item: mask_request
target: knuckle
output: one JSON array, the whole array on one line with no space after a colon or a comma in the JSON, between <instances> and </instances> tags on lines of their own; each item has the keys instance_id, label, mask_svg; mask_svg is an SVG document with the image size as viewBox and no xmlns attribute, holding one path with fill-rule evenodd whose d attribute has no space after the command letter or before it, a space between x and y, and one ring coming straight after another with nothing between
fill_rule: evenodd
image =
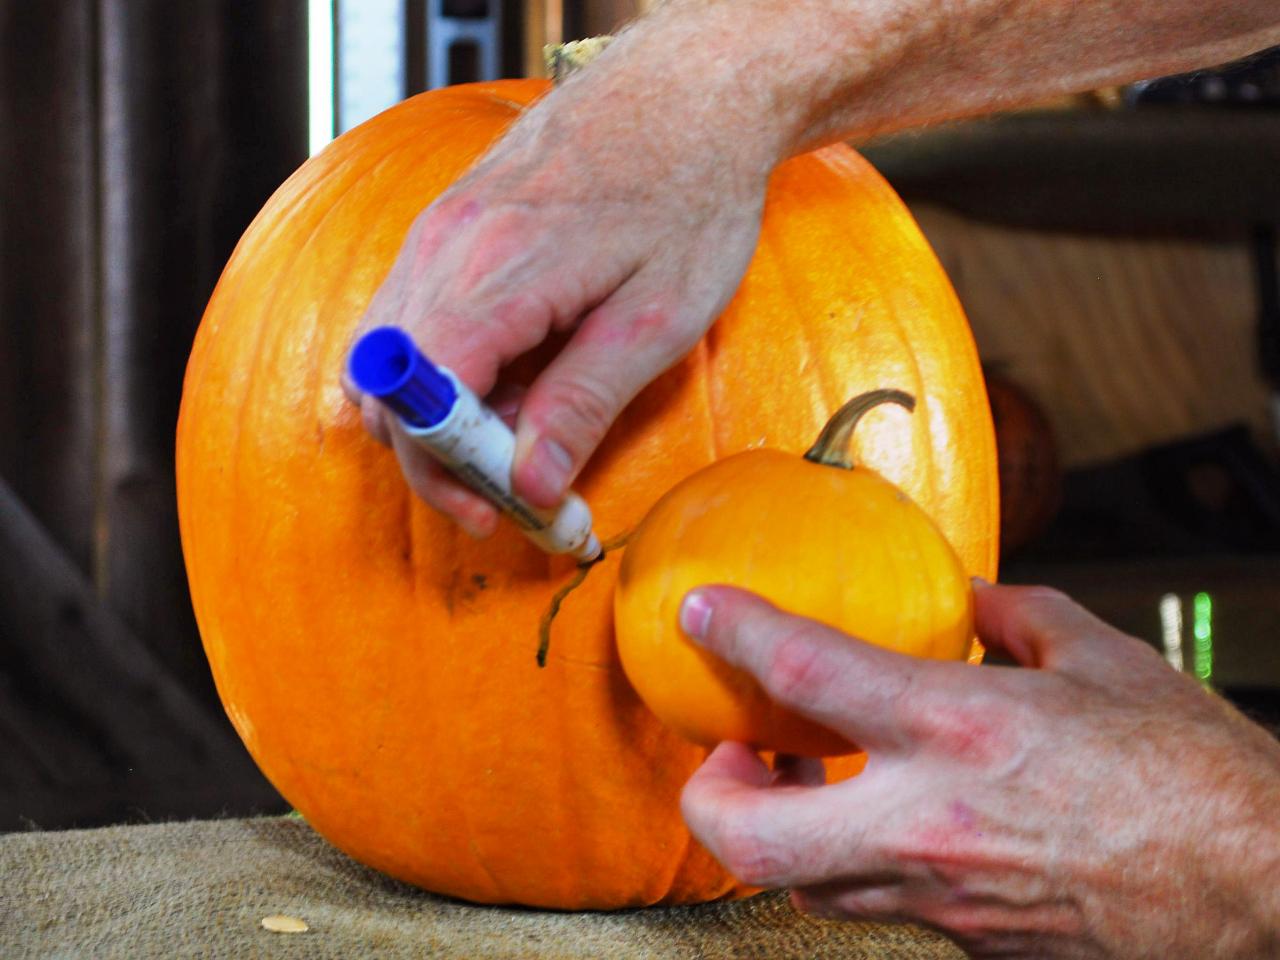
<instances>
[{"instance_id":1,"label":"knuckle","mask_svg":"<svg viewBox=\"0 0 1280 960\"><path fill-rule=\"evenodd\" d=\"M989 852L983 849L979 819L975 812L962 802L953 800L944 808L932 809L898 831L890 847L890 853L897 862L907 865L914 873L927 877L930 882L945 888L953 888L962 884L973 863L980 861Z\"/></svg>"},{"instance_id":2,"label":"knuckle","mask_svg":"<svg viewBox=\"0 0 1280 960\"><path fill-rule=\"evenodd\" d=\"M918 670L923 669L924 663L913 664L907 667L887 668L880 671L875 677L875 689L872 699L876 710L884 719L884 726L894 731L893 739L902 745L926 739L931 731L927 725L929 718L921 716L918 708L923 695L919 690Z\"/></svg>"},{"instance_id":3,"label":"knuckle","mask_svg":"<svg viewBox=\"0 0 1280 960\"><path fill-rule=\"evenodd\" d=\"M973 910L972 905L962 900L957 903L932 903L927 905L920 911L921 919L943 932L972 951L985 941L991 932L986 919Z\"/></svg>"},{"instance_id":4,"label":"knuckle","mask_svg":"<svg viewBox=\"0 0 1280 960\"><path fill-rule=\"evenodd\" d=\"M635 312L627 321L630 337L633 343L651 343L669 345L672 341L682 339L683 328L676 321L675 314L664 305L652 304Z\"/></svg>"},{"instance_id":5,"label":"knuckle","mask_svg":"<svg viewBox=\"0 0 1280 960\"><path fill-rule=\"evenodd\" d=\"M417 214L410 226L407 239L408 245L419 263L429 262L436 256L455 228L460 207L459 200L445 195Z\"/></svg>"},{"instance_id":6,"label":"knuckle","mask_svg":"<svg viewBox=\"0 0 1280 960\"><path fill-rule=\"evenodd\" d=\"M616 399L611 390L603 384L585 378L561 383L547 399L549 408L557 410L558 414L552 418L559 426L568 428L567 438L581 437L594 438L602 437L612 424L617 406Z\"/></svg>"},{"instance_id":7,"label":"knuckle","mask_svg":"<svg viewBox=\"0 0 1280 960\"><path fill-rule=\"evenodd\" d=\"M936 754L967 765L1004 770L1021 758L1025 733L1039 722L1038 715L1025 704L997 692L966 696L962 699L945 696L924 698L913 705L908 723L912 737Z\"/></svg>"},{"instance_id":8,"label":"knuckle","mask_svg":"<svg viewBox=\"0 0 1280 960\"><path fill-rule=\"evenodd\" d=\"M372 397L361 397L360 404L360 413L363 426L367 433L379 443L385 446L391 446L391 432L384 416L382 407Z\"/></svg>"},{"instance_id":9,"label":"knuckle","mask_svg":"<svg viewBox=\"0 0 1280 960\"><path fill-rule=\"evenodd\" d=\"M764 887L772 885L787 874L789 863L785 852L770 843L762 836L754 817L738 813L723 818L718 832L717 847L718 857L725 868L742 883L752 886Z\"/></svg>"},{"instance_id":10,"label":"knuckle","mask_svg":"<svg viewBox=\"0 0 1280 960\"><path fill-rule=\"evenodd\" d=\"M914 722L916 736L931 745L934 750L950 758L968 763L982 765L992 762L1004 753L1004 735L992 713L974 709L950 709L930 705L919 709Z\"/></svg>"},{"instance_id":11,"label":"knuckle","mask_svg":"<svg viewBox=\"0 0 1280 960\"><path fill-rule=\"evenodd\" d=\"M525 291L504 298L495 304L490 315L493 324L507 337L524 344L533 334L540 337L546 330L550 324L553 311L548 302L539 292Z\"/></svg>"},{"instance_id":12,"label":"knuckle","mask_svg":"<svg viewBox=\"0 0 1280 960\"><path fill-rule=\"evenodd\" d=\"M833 899L834 909L829 909L827 915L880 921L895 922L903 919L903 906L900 895L894 890L882 886L846 891Z\"/></svg>"},{"instance_id":13,"label":"knuckle","mask_svg":"<svg viewBox=\"0 0 1280 960\"><path fill-rule=\"evenodd\" d=\"M1039 623L1049 614L1069 608L1073 609L1077 606L1071 598L1056 588L1045 586L1029 586L1021 589L1019 597L1018 611L1025 622Z\"/></svg>"},{"instance_id":14,"label":"knuckle","mask_svg":"<svg viewBox=\"0 0 1280 960\"><path fill-rule=\"evenodd\" d=\"M1065 624L1076 622L1083 611L1069 596L1054 588L1046 586L1015 587L1017 591L1006 614L1006 629L1015 635L1021 634L1046 638L1059 632Z\"/></svg>"},{"instance_id":15,"label":"knuckle","mask_svg":"<svg viewBox=\"0 0 1280 960\"><path fill-rule=\"evenodd\" d=\"M668 350L672 360L682 357L691 351L701 341L710 322L701 322L673 316L669 320L664 332L664 341L668 346Z\"/></svg>"},{"instance_id":16,"label":"knuckle","mask_svg":"<svg viewBox=\"0 0 1280 960\"><path fill-rule=\"evenodd\" d=\"M786 706L802 706L820 699L829 687L834 671L828 657L805 628L796 628L785 633L777 643L768 659L764 681L774 699Z\"/></svg>"}]
</instances>

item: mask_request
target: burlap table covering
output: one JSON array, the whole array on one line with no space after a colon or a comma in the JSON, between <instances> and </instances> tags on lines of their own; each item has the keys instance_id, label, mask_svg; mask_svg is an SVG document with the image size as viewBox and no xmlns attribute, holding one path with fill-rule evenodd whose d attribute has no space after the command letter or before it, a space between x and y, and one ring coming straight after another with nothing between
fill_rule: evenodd
<instances>
[{"instance_id":1,"label":"burlap table covering","mask_svg":"<svg viewBox=\"0 0 1280 960\"><path fill-rule=\"evenodd\" d=\"M915 928L822 921L797 914L781 894L695 907L596 913L574 913L477 906L434 896L389 879L348 859L298 820L263 818L0 835L0 956L6 960L31 957L84 958L393 958L450 957L539 958L885 958L923 960L964 957L950 941ZM279 914L303 919L310 928L304 933L272 933L262 927L263 918Z\"/></svg>"}]
</instances>

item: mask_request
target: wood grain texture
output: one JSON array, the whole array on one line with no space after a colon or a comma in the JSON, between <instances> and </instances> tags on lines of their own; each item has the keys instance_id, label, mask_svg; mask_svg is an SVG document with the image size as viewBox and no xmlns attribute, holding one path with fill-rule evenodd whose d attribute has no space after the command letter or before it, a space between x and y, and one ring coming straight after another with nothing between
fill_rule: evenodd
<instances>
[{"instance_id":1,"label":"wood grain texture","mask_svg":"<svg viewBox=\"0 0 1280 960\"><path fill-rule=\"evenodd\" d=\"M259 809L280 809L275 793L259 775L225 719L204 709L119 618L98 599L91 585L6 484L0 481L0 635L6 639L0 654L0 742L6 743L6 760L0 764L0 832L30 821L46 824L101 823L126 818L130 809L154 816L214 814L233 798L242 803L251 798Z\"/></svg>"},{"instance_id":2,"label":"wood grain texture","mask_svg":"<svg viewBox=\"0 0 1280 960\"><path fill-rule=\"evenodd\" d=\"M0 729L17 748L0 759L0 798L42 812L38 820L51 827L146 807L158 787L128 773L135 757L178 760L181 751L165 751L162 710L156 728L112 719L146 706L119 676L146 663L161 663L178 688L214 707L215 699L192 617L178 541L173 473L173 437L183 373L194 330L227 256L264 199L306 155L305 7L286 0L246 4L207 0L177 5L157 2L37 4L0 0L0 45L0 262L0 476L10 484L0 526L22 511L46 542L39 565L19 554L0 555ZM56 645L86 629L120 667L114 673L85 651ZM248 767L250 781L216 777L194 788L237 804L242 784L262 780ZM96 602L120 629L71 624ZM87 683L73 705L66 699L76 677ZM166 808L177 816L197 813L176 801Z\"/></svg>"},{"instance_id":3,"label":"wood grain texture","mask_svg":"<svg viewBox=\"0 0 1280 960\"><path fill-rule=\"evenodd\" d=\"M92 565L96 495L97 392L100 353L96 320L99 290L96 259L98 188L96 169L97 132L93 121L96 92L96 3L84 1L37 5L18 0L0 0L0 217L0 472L40 517L81 570Z\"/></svg>"},{"instance_id":4,"label":"wood grain texture","mask_svg":"<svg viewBox=\"0 0 1280 960\"><path fill-rule=\"evenodd\" d=\"M1280 122L1274 110L1184 106L1135 110L1028 110L902 132L865 143L865 154L907 199L942 206L979 220L1034 229L1148 231L1157 228L1194 235L1209 225L1237 228L1255 221L1280 219L1280 179L1274 174L1280 161Z\"/></svg>"},{"instance_id":5,"label":"wood grain texture","mask_svg":"<svg viewBox=\"0 0 1280 960\"><path fill-rule=\"evenodd\" d=\"M1268 388L1259 370L1255 350L1257 307L1247 236L1215 241L1186 238L1089 235L1031 231L976 222L937 208L918 205L912 208L952 279L965 306L984 362L1027 389L1046 410L1067 468L1098 463L1159 443L1244 421L1264 444L1269 442Z\"/></svg>"},{"instance_id":6,"label":"wood grain texture","mask_svg":"<svg viewBox=\"0 0 1280 960\"><path fill-rule=\"evenodd\" d=\"M215 699L191 614L178 538L173 470L173 440L186 357L205 304L238 237L275 187L305 157L304 13L281 3L247 5L232 17L224 4L210 0L176 6L155 0L104 6L100 22L101 73L99 173L102 191L99 241L102 363L97 440L100 476L94 580L117 613L144 637L157 657L214 706Z\"/></svg>"}]
</instances>

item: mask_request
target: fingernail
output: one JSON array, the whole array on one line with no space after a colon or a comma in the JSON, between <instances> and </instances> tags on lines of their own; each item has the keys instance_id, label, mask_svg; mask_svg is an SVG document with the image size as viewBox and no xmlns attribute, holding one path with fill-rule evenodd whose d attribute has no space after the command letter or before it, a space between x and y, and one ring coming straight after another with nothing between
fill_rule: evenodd
<instances>
[{"instance_id":1,"label":"fingernail","mask_svg":"<svg viewBox=\"0 0 1280 960\"><path fill-rule=\"evenodd\" d=\"M679 616L680 627L690 639L697 641L704 639L708 631L712 614L712 607L708 600L701 593L694 591L686 596L681 606Z\"/></svg>"},{"instance_id":2,"label":"fingernail","mask_svg":"<svg viewBox=\"0 0 1280 960\"><path fill-rule=\"evenodd\" d=\"M572 457L557 441L545 438L537 442L530 456L531 487L526 494L537 506L553 506L563 497L572 467Z\"/></svg>"},{"instance_id":3,"label":"fingernail","mask_svg":"<svg viewBox=\"0 0 1280 960\"><path fill-rule=\"evenodd\" d=\"M457 521L467 535L476 540L484 540L492 536L495 531L496 523L492 518L487 517L482 520L464 516Z\"/></svg>"},{"instance_id":4,"label":"fingernail","mask_svg":"<svg viewBox=\"0 0 1280 960\"><path fill-rule=\"evenodd\" d=\"M971 579L971 583L974 588L987 588L992 586L992 583L986 579L980 576L973 576Z\"/></svg>"}]
</instances>

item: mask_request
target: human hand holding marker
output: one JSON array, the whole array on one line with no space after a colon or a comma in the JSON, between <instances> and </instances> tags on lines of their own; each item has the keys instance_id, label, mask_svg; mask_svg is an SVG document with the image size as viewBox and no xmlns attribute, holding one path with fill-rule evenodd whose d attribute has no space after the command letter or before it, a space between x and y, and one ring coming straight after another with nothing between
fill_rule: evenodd
<instances>
[{"instance_id":1,"label":"human hand holding marker","mask_svg":"<svg viewBox=\"0 0 1280 960\"><path fill-rule=\"evenodd\" d=\"M590 66L534 104L471 170L417 216L360 329L391 324L407 330L422 349L503 414L503 368L554 335L569 335L565 345L507 412L516 415L513 490L535 508L556 506L629 400L689 351L732 298L756 245L769 173L785 158L830 143L1027 103L1063 93L1219 62L1280 42L1280 23L1273 0L1240 0L1207 17L1201 0L1008 4L1002 0L963 0L940 15L935 0L753 0L741 3L669 0L625 30ZM345 382L373 437L395 446L409 484L422 498L479 537L493 531L498 512L416 447L376 401Z\"/></svg>"},{"instance_id":2,"label":"human hand holding marker","mask_svg":"<svg viewBox=\"0 0 1280 960\"><path fill-rule=\"evenodd\" d=\"M449 371L434 364L417 350L410 336L397 327L379 327L365 333L351 350L348 372L354 385L395 412L406 435L430 453L444 468L502 512L508 515L536 545L550 553L570 553L581 562L590 562L601 554L601 544L592 531L590 510L580 497L570 492L557 507L543 511L530 506L512 493L511 472L515 438L508 427Z\"/></svg>"}]
</instances>

